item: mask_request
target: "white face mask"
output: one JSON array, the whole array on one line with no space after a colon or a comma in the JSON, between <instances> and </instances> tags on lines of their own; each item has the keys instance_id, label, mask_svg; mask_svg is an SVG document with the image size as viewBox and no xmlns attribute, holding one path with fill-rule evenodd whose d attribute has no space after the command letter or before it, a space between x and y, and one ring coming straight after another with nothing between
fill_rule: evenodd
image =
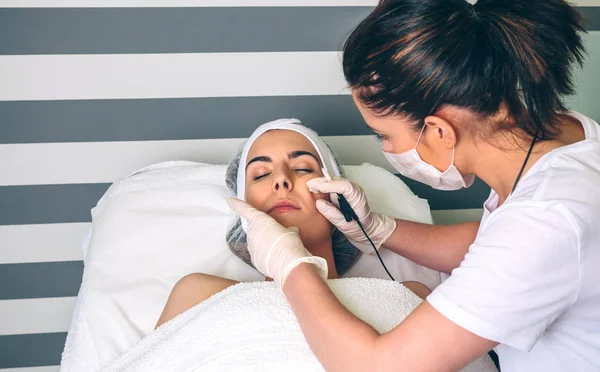
<instances>
[{"instance_id":1,"label":"white face mask","mask_svg":"<svg viewBox=\"0 0 600 372\"><path fill-rule=\"evenodd\" d=\"M454 165L454 147L452 153L452 159L451 164L445 172L440 172L438 169L422 160L416 149L425 128L424 126L418 138L414 148L406 152L399 154L390 153L383 151L383 153L392 166L400 172L404 176L425 184L439 190L457 190L461 188L470 187L474 181L474 175L469 175L465 179Z\"/></svg>"}]
</instances>

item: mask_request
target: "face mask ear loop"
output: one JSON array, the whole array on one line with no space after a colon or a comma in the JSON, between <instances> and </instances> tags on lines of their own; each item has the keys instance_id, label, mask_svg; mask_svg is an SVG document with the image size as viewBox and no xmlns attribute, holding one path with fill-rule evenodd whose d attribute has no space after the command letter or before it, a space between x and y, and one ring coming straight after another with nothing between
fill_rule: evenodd
<instances>
[{"instance_id":1,"label":"face mask ear loop","mask_svg":"<svg viewBox=\"0 0 600 372\"><path fill-rule=\"evenodd\" d=\"M414 147L415 151L417 147L424 132L424 130L427 124L424 124L424 126L422 128L418 138Z\"/></svg>"},{"instance_id":2,"label":"face mask ear loop","mask_svg":"<svg viewBox=\"0 0 600 372\"><path fill-rule=\"evenodd\" d=\"M454 164L455 156L455 146L453 146L451 159L451 163L447 169L442 173L444 174L450 170Z\"/></svg>"}]
</instances>

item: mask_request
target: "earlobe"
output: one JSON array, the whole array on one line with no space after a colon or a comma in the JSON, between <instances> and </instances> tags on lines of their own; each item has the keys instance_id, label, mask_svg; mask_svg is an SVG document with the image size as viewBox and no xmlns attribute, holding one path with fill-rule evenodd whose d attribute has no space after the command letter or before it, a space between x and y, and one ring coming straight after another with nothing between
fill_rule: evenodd
<instances>
[{"instance_id":1,"label":"earlobe","mask_svg":"<svg viewBox=\"0 0 600 372\"><path fill-rule=\"evenodd\" d=\"M441 117L432 115L425 118L425 123L428 127L427 129L431 132L435 133L434 139L441 142L445 148L451 149L456 146L457 138L455 129L448 121Z\"/></svg>"}]
</instances>

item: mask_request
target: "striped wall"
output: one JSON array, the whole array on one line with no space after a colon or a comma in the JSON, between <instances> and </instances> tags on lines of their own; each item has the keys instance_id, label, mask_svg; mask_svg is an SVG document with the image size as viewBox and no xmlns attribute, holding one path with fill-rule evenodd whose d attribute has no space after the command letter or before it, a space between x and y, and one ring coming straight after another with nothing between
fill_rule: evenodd
<instances>
[{"instance_id":1,"label":"striped wall","mask_svg":"<svg viewBox=\"0 0 600 372\"><path fill-rule=\"evenodd\" d=\"M225 164L241 142L260 123L278 117L296 116L325 136L343 164L359 164L366 161L391 169L379 151L379 145L368 133L345 88L341 72L339 50L343 39L372 8L375 0L0 0L0 372L56 372L83 270L79 246L90 220L90 209L112 182L143 166L160 161L181 159ZM577 3L588 20L586 41L589 55L585 68L577 73L578 93L572 100L572 107L598 120L600 116L600 1L584 0ZM480 205L489 191L481 182L470 189L449 193L434 192L413 182L407 182L416 193L429 199L437 222L446 223L480 218Z\"/></svg>"}]
</instances>

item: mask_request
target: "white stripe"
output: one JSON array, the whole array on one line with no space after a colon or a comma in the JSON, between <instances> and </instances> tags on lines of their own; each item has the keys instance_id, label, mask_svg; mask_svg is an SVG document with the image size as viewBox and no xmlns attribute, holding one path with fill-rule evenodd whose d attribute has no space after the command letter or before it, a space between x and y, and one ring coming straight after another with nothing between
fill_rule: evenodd
<instances>
[{"instance_id":1,"label":"white stripe","mask_svg":"<svg viewBox=\"0 0 600 372\"><path fill-rule=\"evenodd\" d=\"M5 264L33 262L78 261L83 259L82 253L80 248L82 240L89 228L90 223L65 223L63 224L45 224L0 226L0 264Z\"/></svg>"},{"instance_id":2,"label":"white stripe","mask_svg":"<svg viewBox=\"0 0 600 372\"><path fill-rule=\"evenodd\" d=\"M238 6L249 7L262 7L266 6L287 7L324 6L373 6L377 4L378 0L1 0L0 7L73 7L77 8L94 7L234 7Z\"/></svg>"},{"instance_id":3,"label":"white stripe","mask_svg":"<svg viewBox=\"0 0 600 372\"><path fill-rule=\"evenodd\" d=\"M66 297L62 298L27 299L23 300L6 300L0 301L0 319L2 319L2 326L0 329L0 335L45 333L64 332L68 331L69 326L75 302L75 297Z\"/></svg>"},{"instance_id":4,"label":"white stripe","mask_svg":"<svg viewBox=\"0 0 600 372\"><path fill-rule=\"evenodd\" d=\"M443 225L475 221L480 221L483 213L483 209L459 209L455 210L435 210L431 211L433 219L435 224Z\"/></svg>"},{"instance_id":5,"label":"white stripe","mask_svg":"<svg viewBox=\"0 0 600 372\"><path fill-rule=\"evenodd\" d=\"M0 226L0 264L5 264L31 262L46 262L82 260L81 243L84 235L90 227L90 223L66 223L62 224L28 225ZM463 210L433 210L432 214L436 224L446 224L480 220L483 209L465 209ZM0 317L2 313L0 309Z\"/></svg>"},{"instance_id":6,"label":"white stripe","mask_svg":"<svg viewBox=\"0 0 600 372\"><path fill-rule=\"evenodd\" d=\"M90 227L90 223L63 223L61 224L53 224L0 226L0 264L7 264L31 262L42 262L73 261L82 260L81 244L84 236ZM464 209L462 210L434 210L432 213L435 223L440 224L456 223L480 220L483 209Z\"/></svg>"},{"instance_id":7,"label":"white stripe","mask_svg":"<svg viewBox=\"0 0 600 372\"><path fill-rule=\"evenodd\" d=\"M343 165L360 165L364 163L370 163L381 167L393 173L399 173L391 165L384 156L381 149L381 143L376 140L375 136L324 136L323 139L331 148L339 163Z\"/></svg>"},{"instance_id":8,"label":"white stripe","mask_svg":"<svg viewBox=\"0 0 600 372\"><path fill-rule=\"evenodd\" d=\"M25 144L0 145L0 186L52 184L94 183L113 182L144 166L168 160L187 160L215 164L227 164L244 139L208 139L202 140L149 141L121 142L71 143ZM342 165L356 165L368 162L393 170L381 153L380 144L372 136L337 136L323 138L332 148Z\"/></svg>"},{"instance_id":9,"label":"white stripe","mask_svg":"<svg viewBox=\"0 0 600 372\"><path fill-rule=\"evenodd\" d=\"M599 6L600 8L600 0L571 0L571 3L577 6Z\"/></svg>"},{"instance_id":10,"label":"white stripe","mask_svg":"<svg viewBox=\"0 0 600 372\"><path fill-rule=\"evenodd\" d=\"M341 55L337 52L277 52L273 53L235 53L80 55L56 55L0 56L0 101L25 100L45 100L143 98L210 97L314 95L329 95L348 94L341 68Z\"/></svg>"},{"instance_id":11,"label":"white stripe","mask_svg":"<svg viewBox=\"0 0 600 372\"><path fill-rule=\"evenodd\" d=\"M45 366L43 367L30 367L18 368L0 369L0 372L59 372L60 366Z\"/></svg>"}]
</instances>

